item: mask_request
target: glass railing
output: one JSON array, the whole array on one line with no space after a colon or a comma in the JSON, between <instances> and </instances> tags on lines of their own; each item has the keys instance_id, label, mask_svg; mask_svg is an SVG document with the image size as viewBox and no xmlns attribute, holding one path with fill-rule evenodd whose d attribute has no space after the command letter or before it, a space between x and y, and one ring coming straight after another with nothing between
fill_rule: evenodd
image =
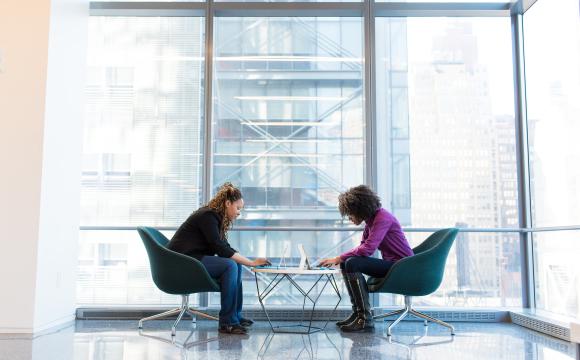
<instances>
[{"instance_id":1,"label":"glass railing","mask_svg":"<svg viewBox=\"0 0 580 360\"><path fill-rule=\"evenodd\" d=\"M416 299L416 304L423 306L462 307L520 307L522 290L519 234L517 230L509 231L480 230L471 229L460 233L449 254L443 283L434 294ZM162 293L155 286L151 278L147 255L140 239L133 227L101 228L83 227L80 233L77 290L77 302L79 306L137 305L166 305L179 303L178 297ZM299 264L298 244L303 244L307 252L313 259L335 256L357 245L360 241L361 232L359 228L315 228L293 229L266 227L262 228L235 228L230 234L230 244L246 256L265 256L278 264L286 247L285 264ZM297 290L287 284L278 287L267 299L268 305L283 306L303 300ZM258 305L256 290L256 277L247 267L244 272L244 302L246 306ZM406 233L412 246L418 246L434 229L407 229ZM336 296L328 286L317 303L323 307L336 304ZM389 306L401 303L400 296L381 294L378 298L377 306ZM310 288L316 279L308 276L299 276L295 279L304 288ZM207 299L208 306L219 306L219 293L210 293ZM269 282L267 275L260 275L257 280L261 288ZM162 231L169 238L173 235L174 230ZM197 296L192 299L192 304L199 304L201 299ZM348 306L348 299L344 298L340 306ZM345 296L345 289L340 289Z\"/></svg>"}]
</instances>

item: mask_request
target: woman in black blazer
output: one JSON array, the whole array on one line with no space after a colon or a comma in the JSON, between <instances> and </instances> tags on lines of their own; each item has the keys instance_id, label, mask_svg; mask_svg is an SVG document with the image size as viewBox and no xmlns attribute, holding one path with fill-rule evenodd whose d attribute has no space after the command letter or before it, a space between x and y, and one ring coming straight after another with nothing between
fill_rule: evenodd
<instances>
[{"instance_id":1,"label":"woman in black blazer","mask_svg":"<svg viewBox=\"0 0 580 360\"><path fill-rule=\"evenodd\" d=\"M269 261L265 258L248 259L231 247L227 239L228 232L234 220L239 216L244 204L241 191L230 183L225 183L206 206L202 207L192 214L178 229L168 245L169 249L195 258L202 262L211 276L219 280L221 289L221 309L219 315L219 332L233 334L247 334L247 329L254 321L242 317L241 313L243 301L242 280L242 265L254 267L269 264Z\"/></svg>"}]
</instances>

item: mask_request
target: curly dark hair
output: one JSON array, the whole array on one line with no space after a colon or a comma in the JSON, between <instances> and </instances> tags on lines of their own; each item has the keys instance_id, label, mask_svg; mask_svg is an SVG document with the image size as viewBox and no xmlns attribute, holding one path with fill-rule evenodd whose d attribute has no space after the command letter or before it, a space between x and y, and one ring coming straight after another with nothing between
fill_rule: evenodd
<instances>
[{"instance_id":1,"label":"curly dark hair","mask_svg":"<svg viewBox=\"0 0 580 360\"><path fill-rule=\"evenodd\" d=\"M377 210L381 208L381 202L379 197L372 189L365 185L360 185L351 188L345 192L340 194L338 198L339 204L337 205L342 216L352 216L365 221L374 216Z\"/></svg>"},{"instance_id":2,"label":"curly dark hair","mask_svg":"<svg viewBox=\"0 0 580 360\"><path fill-rule=\"evenodd\" d=\"M219 189L215 195L208 203L206 206L212 209L222 216L222 222L220 228L220 236L227 240L228 232L232 225L232 221L226 216L225 211L226 211L225 206L226 201L234 202L238 200L243 198L241 191L230 182L225 182Z\"/></svg>"}]
</instances>

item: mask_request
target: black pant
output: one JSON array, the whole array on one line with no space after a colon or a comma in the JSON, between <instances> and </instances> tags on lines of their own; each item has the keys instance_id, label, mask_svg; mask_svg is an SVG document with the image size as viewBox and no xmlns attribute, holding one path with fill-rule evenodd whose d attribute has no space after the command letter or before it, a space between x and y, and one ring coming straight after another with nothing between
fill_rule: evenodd
<instances>
[{"instance_id":1,"label":"black pant","mask_svg":"<svg viewBox=\"0 0 580 360\"><path fill-rule=\"evenodd\" d=\"M390 261L369 257L361 257L357 256L355 257L350 257L344 262L340 262L340 268L348 273L353 273L360 272L367 275L374 277L384 277L387 273L390 268L394 263Z\"/></svg>"}]
</instances>

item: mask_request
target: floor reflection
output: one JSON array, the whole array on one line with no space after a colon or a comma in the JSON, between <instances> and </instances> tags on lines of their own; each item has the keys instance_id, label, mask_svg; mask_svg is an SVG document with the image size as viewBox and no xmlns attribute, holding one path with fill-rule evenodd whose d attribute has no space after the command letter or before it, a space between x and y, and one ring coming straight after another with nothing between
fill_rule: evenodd
<instances>
[{"instance_id":1,"label":"floor reflection","mask_svg":"<svg viewBox=\"0 0 580 360\"><path fill-rule=\"evenodd\" d=\"M13 336L0 335L0 360L38 360L42 359L73 360L145 359L150 360L186 360L201 359L218 360L257 359L262 360L309 359L357 359L444 359L510 359L541 360L576 359L577 354L575 345L512 324L484 323L455 323L457 336L451 337L447 329L432 325L425 328L421 322L404 322L394 330L393 337L386 337L386 324L378 323L374 333L356 334L345 334L330 326L327 331L308 335L272 333L268 322L257 322L248 335L243 336L219 334L215 323L200 321L195 325L185 323L178 328L177 336L172 339L170 329L172 321L152 321L145 330L138 331L136 321L78 321L76 325L31 339L23 336Z\"/></svg>"},{"instance_id":2,"label":"floor reflection","mask_svg":"<svg viewBox=\"0 0 580 360\"><path fill-rule=\"evenodd\" d=\"M188 360L188 350L192 349L197 346L204 346L209 343L215 341L219 341L219 336L208 337L208 332L196 332L196 328L193 328L185 339L181 341L176 336L172 336L169 334L165 334L165 337L162 332L150 333L146 332L140 329L139 332L139 336L145 337L171 345L180 350L181 359ZM199 336L195 339L194 334Z\"/></svg>"},{"instance_id":3,"label":"floor reflection","mask_svg":"<svg viewBox=\"0 0 580 360\"><path fill-rule=\"evenodd\" d=\"M407 356L406 358L410 360L416 358L415 351L416 348L447 344L451 343L455 340L455 336L451 335L433 339L428 337L429 327L427 326L423 326L422 333L417 335L413 333L407 336L403 335L393 336L384 336L384 334L377 335L390 344L398 346L406 350Z\"/></svg>"},{"instance_id":4,"label":"floor reflection","mask_svg":"<svg viewBox=\"0 0 580 360\"><path fill-rule=\"evenodd\" d=\"M269 332L258 352L257 359L274 359L279 358L281 348L287 348L294 354L285 354L284 359L337 359L342 360L343 357L341 352L328 335L325 331L312 334L284 334ZM298 346L294 346L294 342L288 345L288 336L292 336L295 340L300 339L302 347L298 341ZM280 344L276 344L275 338L279 340Z\"/></svg>"}]
</instances>

